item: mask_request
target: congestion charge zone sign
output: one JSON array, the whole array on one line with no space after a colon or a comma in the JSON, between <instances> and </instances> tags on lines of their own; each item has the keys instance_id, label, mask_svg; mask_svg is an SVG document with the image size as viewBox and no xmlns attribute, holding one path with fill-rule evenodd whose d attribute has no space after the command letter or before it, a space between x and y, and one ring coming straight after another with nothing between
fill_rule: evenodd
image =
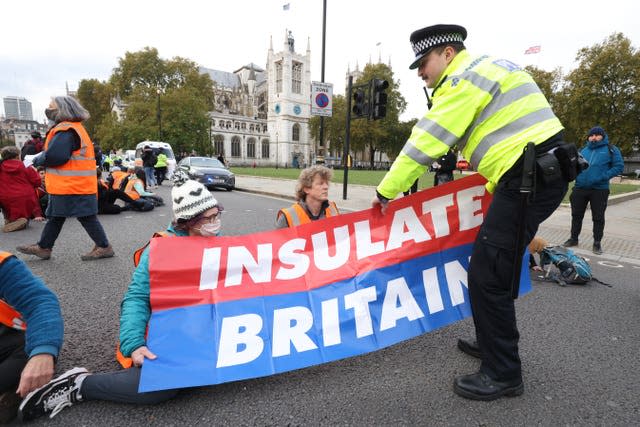
<instances>
[{"instance_id":1,"label":"congestion charge zone sign","mask_svg":"<svg viewBox=\"0 0 640 427\"><path fill-rule=\"evenodd\" d=\"M316 82L312 82L311 95L311 115L332 117L332 93L333 85L329 83Z\"/></svg>"}]
</instances>

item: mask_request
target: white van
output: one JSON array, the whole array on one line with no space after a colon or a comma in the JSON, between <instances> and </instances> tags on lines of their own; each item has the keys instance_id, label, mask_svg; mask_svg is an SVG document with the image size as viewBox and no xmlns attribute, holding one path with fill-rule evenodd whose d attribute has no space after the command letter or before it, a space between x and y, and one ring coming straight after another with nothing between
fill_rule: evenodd
<instances>
[{"instance_id":1,"label":"white van","mask_svg":"<svg viewBox=\"0 0 640 427\"><path fill-rule=\"evenodd\" d=\"M164 142L150 141L143 141L136 145L135 155L137 159L141 159L142 154L144 147L149 146L157 153L163 152L167 157L167 169L166 178L170 179L176 167L176 161L174 153L170 144Z\"/></svg>"}]
</instances>

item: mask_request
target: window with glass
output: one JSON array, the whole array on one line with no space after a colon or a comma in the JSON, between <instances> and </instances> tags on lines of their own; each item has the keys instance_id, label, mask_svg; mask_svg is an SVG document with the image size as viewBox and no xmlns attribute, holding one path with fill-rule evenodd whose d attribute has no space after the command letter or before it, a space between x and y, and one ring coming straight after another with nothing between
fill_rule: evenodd
<instances>
[{"instance_id":1,"label":"window with glass","mask_svg":"<svg viewBox=\"0 0 640 427\"><path fill-rule=\"evenodd\" d=\"M222 154L223 156L224 154L224 136L219 134L215 134L217 135L214 135L214 152L218 155Z\"/></svg>"},{"instance_id":2,"label":"window with glass","mask_svg":"<svg viewBox=\"0 0 640 427\"><path fill-rule=\"evenodd\" d=\"M299 141L300 139L300 128L299 124L294 124L292 130L292 140L295 141Z\"/></svg>"},{"instance_id":3,"label":"window with glass","mask_svg":"<svg viewBox=\"0 0 640 427\"><path fill-rule=\"evenodd\" d=\"M292 67L292 92L297 94L301 94L302 78L302 63L297 62L293 62Z\"/></svg>"},{"instance_id":4,"label":"window with glass","mask_svg":"<svg viewBox=\"0 0 640 427\"><path fill-rule=\"evenodd\" d=\"M261 150L262 158L264 158L268 159L270 155L269 144L269 140L267 139L263 139L261 143Z\"/></svg>"},{"instance_id":5,"label":"window with glass","mask_svg":"<svg viewBox=\"0 0 640 427\"><path fill-rule=\"evenodd\" d=\"M240 137L236 136L235 135L232 139L231 144L231 156L234 157L241 157L241 144Z\"/></svg>"},{"instance_id":6,"label":"window with glass","mask_svg":"<svg viewBox=\"0 0 640 427\"><path fill-rule=\"evenodd\" d=\"M255 138L249 138L247 141L247 157L250 158L255 158L256 156L256 142Z\"/></svg>"},{"instance_id":7,"label":"window with glass","mask_svg":"<svg viewBox=\"0 0 640 427\"><path fill-rule=\"evenodd\" d=\"M276 71L276 92L280 93L281 92L283 91L282 81L283 71L282 66L282 62L280 61L275 63Z\"/></svg>"}]
</instances>

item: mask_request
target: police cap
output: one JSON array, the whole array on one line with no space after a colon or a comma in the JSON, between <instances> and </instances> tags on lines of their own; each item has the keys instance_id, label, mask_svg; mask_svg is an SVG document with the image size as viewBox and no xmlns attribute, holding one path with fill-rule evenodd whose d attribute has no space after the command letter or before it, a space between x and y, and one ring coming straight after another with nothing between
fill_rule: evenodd
<instances>
[{"instance_id":1,"label":"police cap","mask_svg":"<svg viewBox=\"0 0 640 427\"><path fill-rule=\"evenodd\" d=\"M459 25L439 24L420 29L413 32L410 37L411 45L415 55L414 60L409 68L413 69L417 68L421 59L430 52L430 50L436 47L454 43L462 44L467 36L467 32L465 28Z\"/></svg>"}]
</instances>

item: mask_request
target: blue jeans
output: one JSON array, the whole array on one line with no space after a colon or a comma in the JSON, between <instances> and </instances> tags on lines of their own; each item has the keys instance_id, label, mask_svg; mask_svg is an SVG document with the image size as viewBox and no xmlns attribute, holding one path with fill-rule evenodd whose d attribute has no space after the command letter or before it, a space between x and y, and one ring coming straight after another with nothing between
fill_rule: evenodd
<instances>
[{"instance_id":1,"label":"blue jeans","mask_svg":"<svg viewBox=\"0 0 640 427\"><path fill-rule=\"evenodd\" d=\"M96 215L90 215L92 216L78 217L78 220L94 242L96 246L104 248L108 247L109 243L105 232ZM50 217L44 228L38 245L42 248L52 249L58 236L67 217Z\"/></svg>"},{"instance_id":2,"label":"blue jeans","mask_svg":"<svg viewBox=\"0 0 640 427\"><path fill-rule=\"evenodd\" d=\"M155 175L155 171L154 167L144 167L144 169L146 177L146 183L147 187L154 186L158 185L157 184Z\"/></svg>"}]
</instances>

